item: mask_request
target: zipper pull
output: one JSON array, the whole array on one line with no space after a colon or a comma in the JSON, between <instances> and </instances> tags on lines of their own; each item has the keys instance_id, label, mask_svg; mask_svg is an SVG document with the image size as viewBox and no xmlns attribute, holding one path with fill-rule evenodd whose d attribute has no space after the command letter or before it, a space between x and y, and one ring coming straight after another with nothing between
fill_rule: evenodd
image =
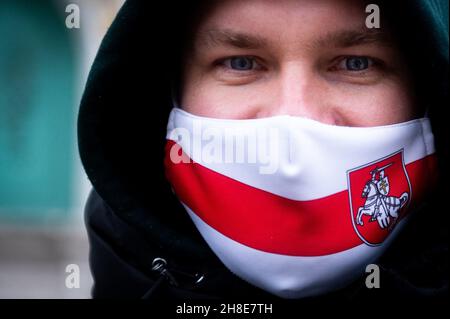
<instances>
[{"instance_id":1,"label":"zipper pull","mask_svg":"<svg viewBox=\"0 0 450 319\"><path fill-rule=\"evenodd\" d=\"M167 268L167 262L165 259L161 258L155 258L152 263L152 271L158 272L161 276L163 276L168 279L169 283L174 286L177 287L179 286L173 275L169 271Z\"/></svg>"},{"instance_id":2,"label":"zipper pull","mask_svg":"<svg viewBox=\"0 0 450 319\"><path fill-rule=\"evenodd\" d=\"M190 286L194 286L198 285L204 280L205 276L199 273L193 273L195 274L187 273L187 272L176 269L172 269L172 272L176 274L179 279L180 277L181 276L187 278L188 278L189 284Z\"/></svg>"}]
</instances>

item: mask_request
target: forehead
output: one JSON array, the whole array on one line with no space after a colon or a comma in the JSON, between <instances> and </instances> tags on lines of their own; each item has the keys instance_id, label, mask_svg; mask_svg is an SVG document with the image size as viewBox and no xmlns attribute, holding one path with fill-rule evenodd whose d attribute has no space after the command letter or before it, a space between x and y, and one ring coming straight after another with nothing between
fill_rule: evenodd
<instances>
[{"instance_id":1,"label":"forehead","mask_svg":"<svg viewBox=\"0 0 450 319\"><path fill-rule=\"evenodd\" d=\"M256 48L288 41L297 43L301 45L318 45L335 43L341 46L349 46L357 42L371 42L375 41L386 42L387 36L383 29L366 29L365 24L366 15L364 2L356 0L277 0L226 0L213 2L206 8L198 22L194 33L196 46L211 46L223 44L227 44L243 48Z\"/></svg>"},{"instance_id":2,"label":"forehead","mask_svg":"<svg viewBox=\"0 0 450 319\"><path fill-rule=\"evenodd\" d=\"M254 21L254 19L271 17L271 22L289 25L300 20L307 23L311 23L313 19L324 17L333 19L327 22L327 25L342 19L335 20L334 18L347 17L362 17L365 13L366 2L360 0L214 0L204 5L203 22L207 23L212 20L233 23L242 23Z\"/></svg>"}]
</instances>

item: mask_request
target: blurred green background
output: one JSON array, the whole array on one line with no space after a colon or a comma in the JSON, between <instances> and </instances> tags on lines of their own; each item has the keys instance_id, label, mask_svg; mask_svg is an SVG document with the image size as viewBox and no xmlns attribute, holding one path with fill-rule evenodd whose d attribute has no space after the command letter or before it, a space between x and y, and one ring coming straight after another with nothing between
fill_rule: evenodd
<instances>
[{"instance_id":1,"label":"blurred green background","mask_svg":"<svg viewBox=\"0 0 450 319\"><path fill-rule=\"evenodd\" d=\"M72 204L73 180L72 180L76 157L73 146L75 127L75 79L78 65L75 56L76 42L70 30L64 27L64 17L55 5L48 1L2 0L0 6L0 37L2 41L0 52L0 86L1 90L0 101L0 219L18 222L41 222L49 219L58 220L65 219Z\"/></svg>"},{"instance_id":2,"label":"blurred green background","mask_svg":"<svg viewBox=\"0 0 450 319\"><path fill-rule=\"evenodd\" d=\"M88 243L83 221L83 210L91 186L81 166L76 142L76 123L79 104L88 73L102 38L124 0L41 0L37 1L17 0L0 0L0 94L0 298L89 298L92 283L88 263ZM80 287L73 289L66 286L66 266L74 263L80 267ZM66 19L73 11L66 12L67 6L75 4L79 8L80 28L68 28Z\"/></svg>"}]
</instances>

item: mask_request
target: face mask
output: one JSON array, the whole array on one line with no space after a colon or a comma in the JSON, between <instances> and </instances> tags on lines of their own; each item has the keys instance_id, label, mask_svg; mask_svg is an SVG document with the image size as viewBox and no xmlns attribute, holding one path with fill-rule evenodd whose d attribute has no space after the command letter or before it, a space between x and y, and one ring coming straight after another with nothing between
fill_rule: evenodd
<instances>
[{"instance_id":1,"label":"face mask","mask_svg":"<svg viewBox=\"0 0 450 319\"><path fill-rule=\"evenodd\" d=\"M201 234L210 247L228 269L241 278L258 287L281 297L294 298L316 295L343 287L363 274L367 265L374 262L386 249L407 221L409 213L420 204L434 180L435 169L434 143L429 120L424 118L398 124L374 127L348 127L328 125L305 118L284 115L260 119L238 120L208 118L193 115L175 107L169 117L165 164L167 178Z\"/></svg>"}]
</instances>

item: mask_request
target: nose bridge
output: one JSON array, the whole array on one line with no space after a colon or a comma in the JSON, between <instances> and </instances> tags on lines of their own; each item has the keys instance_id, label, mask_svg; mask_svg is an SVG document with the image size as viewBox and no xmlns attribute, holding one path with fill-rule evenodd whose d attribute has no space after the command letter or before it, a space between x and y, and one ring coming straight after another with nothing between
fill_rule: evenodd
<instances>
[{"instance_id":1,"label":"nose bridge","mask_svg":"<svg viewBox=\"0 0 450 319\"><path fill-rule=\"evenodd\" d=\"M263 117L281 115L288 115L299 116L315 120L323 123L337 125L344 122L341 114L336 107L327 84L309 63L300 59L296 59L283 64L270 86L270 93L267 102L262 108L258 109L257 117Z\"/></svg>"},{"instance_id":2,"label":"nose bridge","mask_svg":"<svg viewBox=\"0 0 450 319\"><path fill-rule=\"evenodd\" d=\"M279 114L287 114L291 115L315 117L312 113L316 107L314 104L313 100L316 88L314 74L306 64L296 61L295 62L287 63L280 71L278 85L278 93L277 104L274 111Z\"/></svg>"}]
</instances>

